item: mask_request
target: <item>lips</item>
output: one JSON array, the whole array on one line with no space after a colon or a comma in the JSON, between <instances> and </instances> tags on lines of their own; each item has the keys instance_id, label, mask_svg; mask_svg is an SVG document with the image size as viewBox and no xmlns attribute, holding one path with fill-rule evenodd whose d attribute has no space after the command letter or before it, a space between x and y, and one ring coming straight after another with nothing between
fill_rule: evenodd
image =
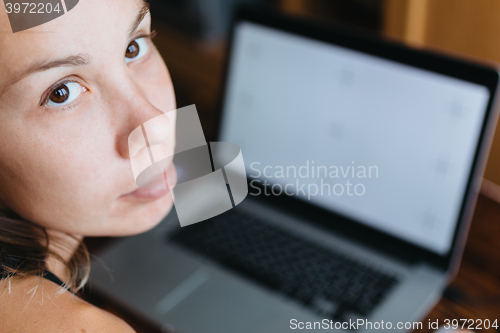
<instances>
[{"instance_id":1,"label":"lips","mask_svg":"<svg viewBox=\"0 0 500 333\"><path fill-rule=\"evenodd\" d=\"M164 196L171 191L168 187L165 189L146 189L140 188L132 192L122 196L121 198L126 199L134 199L146 201L153 201L158 199Z\"/></svg>"},{"instance_id":2,"label":"lips","mask_svg":"<svg viewBox=\"0 0 500 333\"><path fill-rule=\"evenodd\" d=\"M162 177L154 180L142 188L138 188L133 191L123 195L119 198L127 200L152 201L156 200L164 196L170 192L170 188L168 185L169 183L171 187L174 187L177 179L175 167L173 163L170 163L166 172Z\"/></svg>"}]
</instances>

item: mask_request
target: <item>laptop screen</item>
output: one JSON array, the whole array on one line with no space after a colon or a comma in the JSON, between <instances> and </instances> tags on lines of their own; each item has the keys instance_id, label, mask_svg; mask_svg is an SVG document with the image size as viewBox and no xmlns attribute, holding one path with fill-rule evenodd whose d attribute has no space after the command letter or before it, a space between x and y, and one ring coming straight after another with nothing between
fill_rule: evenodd
<instances>
[{"instance_id":1,"label":"laptop screen","mask_svg":"<svg viewBox=\"0 0 500 333\"><path fill-rule=\"evenodd\" d=\"M241 22L236 27L229 68L220 140L240 144L250 181L249 195L277 195L285 193L351 218L359 222L439 254L446 254L450 248L473 162L490 95L486 87L352 50L248 22ZM269 185L262 189L257 184Z\"/></svg>"}]
</instances>

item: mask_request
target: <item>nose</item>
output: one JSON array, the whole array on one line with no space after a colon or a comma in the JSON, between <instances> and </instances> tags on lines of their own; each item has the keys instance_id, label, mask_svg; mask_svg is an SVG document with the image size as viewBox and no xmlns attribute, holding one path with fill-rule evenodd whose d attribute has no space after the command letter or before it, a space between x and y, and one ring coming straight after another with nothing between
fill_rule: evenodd
<instances>
[{"instance_id":1,"label":"nose","mask_svg":"<svg viewBox=\"0 0 500 333\"><path fill-rule=\"evenodd\" d=\"M169 154L173 154L172 149L175 140L174 131L175 118L172 118L169 114L170 112L164 113L153 105L140 91L138 88L128 90L127 97L120 99L119 113L122 115L116 118L123 120L118 130L117 141L117 150L122 157L127 159L138 158L142 160L146 155L150 155L147 160L158 160L165 157Z\"/></svg>"},{"instance_id":2,"label":"nose","mask_svg":"<svg viewBox=\"0 0 500 333\"><path fill-rule=\"evenodd\" d=\"M167 156L158 156L155 152L167 143L171 139L172 129L172 125L167 113L159 115L143 123L142 125L145 138L147 144L151 149L156 160Z\"/></svg>"},{"instance_id":3,"label":"nose","mask_svg":"<svg viewBox=\"0 0 500 333\"><path fill-rule=\"evenodd\" d=\"M116 126L117 138L117 151L123 158L128 159L137 185L146 188L164 188L166 179L165 169L168 163L173 158L175 145L175 111L164 113L153 104L159 101L148 94L148 90L142 91L141 86L130 79L123 80L115 91L119 95L114 98L113 112L111 112L115 119L113 122ZM164 108L169 106L160 105Z\"/></svg>"},{"instance_id":4,"label":"nose","mask_svg":"<svg viewBox=\"0 0 500 333\"><path fill-rule=\"evenodd\" d=\"M159 115L145 122L134 129L128 137L129 155L133 174L137 184L142 187L152 188L156 185L163 184L167 162L172 160L174 153L174 137L172 127L173 122L171 117L175 112L168 113ZM147 172L143 173L147 168Z\"/></svg>"}]
</instances>

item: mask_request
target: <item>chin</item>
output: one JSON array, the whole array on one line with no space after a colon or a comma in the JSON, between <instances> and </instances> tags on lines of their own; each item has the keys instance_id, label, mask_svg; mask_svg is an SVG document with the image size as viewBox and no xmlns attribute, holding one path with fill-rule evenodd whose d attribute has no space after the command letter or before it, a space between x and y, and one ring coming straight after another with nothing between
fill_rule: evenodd
<instances>
[{"instance_id":1,"label":"chin","mask_svg":"<svg viewBox=\"0 0 500 333\"><path fill-rule=\"evenodd\" d=\"M129 236L145 232L157 226L166 216L171 210L173 206L173 200L171 194L169 193L160 198L151 202L139 202L141 203L130 202L128 209L123 209L120 215L115 217L117 220L115 225L118 227L108 236Z\"/></svg>"}]
</instances>

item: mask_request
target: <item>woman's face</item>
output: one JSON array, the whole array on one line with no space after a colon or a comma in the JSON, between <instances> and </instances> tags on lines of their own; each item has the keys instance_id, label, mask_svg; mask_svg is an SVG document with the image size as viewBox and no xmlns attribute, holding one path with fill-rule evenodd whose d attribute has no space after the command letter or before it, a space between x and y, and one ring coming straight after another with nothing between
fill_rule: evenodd
<instances>
[{"instance_id":1,"label":"woman's face","mask_svg":"<svg viewBox=\"0 0 500 333\"><path fill-rule=\"evenodd\" d=\"M145 13L143 2L138 0L85 0L65 15L36 28L12 35L5 11L0 7L0 204L9 207L25 218L45 227L84 236L113 236L133 234L148 230L159 222L173 206L169 191L138 189L132 173L127 139L131 131L146 121L176 108L174 92L167 68L148 36L150 32L150 15ZM158 131L163 141L167 135L172 139L176 124L170 123Z\"/></svg>"}]
</instances>

